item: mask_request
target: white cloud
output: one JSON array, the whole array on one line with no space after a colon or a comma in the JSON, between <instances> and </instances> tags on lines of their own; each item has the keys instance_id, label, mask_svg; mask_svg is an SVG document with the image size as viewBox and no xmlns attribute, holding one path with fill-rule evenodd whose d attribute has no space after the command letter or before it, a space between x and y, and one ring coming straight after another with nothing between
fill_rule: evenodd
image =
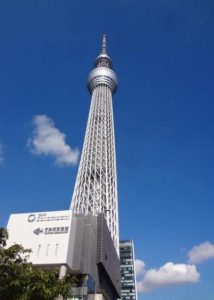
<instances>
[{"instance_id":1,"label":"white cloud","mask_svg":"<svg viewBox=\"0 0 214 300\"><path fill-rule=\"evenodd\" d=\"M2 163L4 159L4 148L2 144L0 142L0 163Z\"/></svg>"},{"instance_id":2,"label":"white cloud","mask_svg":"<svg viewBox=\"0 0 214 300\"><path fill-rule=\"evenodd\" d=\"M33 137L28 140L28 145L31 149L32 153L39 155L50 155L55 158L55 163L59 165L67 165L76 164L78 160L79 154L78 149L72 149L65 141L66 137L64 133L61 132L56 128L54 123L51 118L49 118L45 115L36 115L33 119L33 123L35 127L33 133Z\"/></svg>"},{"instance_id":3,"label":"white cloud","mask_svg":"<svg viewBox=\"0 0 214 300\"><path fill-rule=\"evenodd\" d=\"M197 264L212 258L214 258L214 244L209 243L211 242L205 241L207 242L202 243L199 245L195 246L188 252L189 262L192 263Z\"/></svg>"},{"instance_id":4,"label":"white cloud","mask_svg":"<svg viewBox=\"0 0 214 300\"><path fill-rule=\"evenodd\" d=\"M137 259L135 261L135 267L136 277L138 277L144 274L145 270L145 262L141 260Z\"/></svg>"},{"instance_id":5,"label":"white cloud","mask_svg":"<svg viewBox=\"0 0 214 300\"><path fill-rule=\"evenodd\" d=\"M197 271L195 265L179 264L175 264L171 262L169 262L164 265L158 269L151 269L146 271L141 281L138 282L138 292L148 292L154 289L158 288L184 284L189 284L198 282L200 278L200 274Z\"/></svg>"}]
</instances>

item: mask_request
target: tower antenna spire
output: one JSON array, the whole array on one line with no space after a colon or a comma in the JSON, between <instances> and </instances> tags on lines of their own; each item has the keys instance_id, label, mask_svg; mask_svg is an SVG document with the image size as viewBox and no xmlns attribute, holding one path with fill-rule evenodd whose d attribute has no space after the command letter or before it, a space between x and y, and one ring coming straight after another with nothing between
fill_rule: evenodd
<instances>
[{"instance_id":1,"label":"tower antenna spire","mask_svg":"<svg viewBox=\"0 0 214 300\"><path fill-rule=\"evenodd\" d=\"M106 34L103 34L102 37L102 49L101 53L103 54L107 54L106 49Z\"/></svg>"}]
</instances>

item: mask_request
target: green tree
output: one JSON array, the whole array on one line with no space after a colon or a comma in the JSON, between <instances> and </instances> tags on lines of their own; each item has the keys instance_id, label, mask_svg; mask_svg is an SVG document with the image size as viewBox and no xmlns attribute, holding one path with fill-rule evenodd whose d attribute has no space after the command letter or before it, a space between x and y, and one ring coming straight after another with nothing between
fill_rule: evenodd
<instances>
[{"instance_id":1,"label":"green tree","mask_svg":"<svg viewBox=\"0 0 214 300\"><path fill-rule=\"evenodd\" d=\"M0 300L52 300L60 295L64 297L68 296L71 286L76 283L78 280L77 276L71 275L67 275L63 280L59 280L58 275L58 269L47 270L35 267L32 263L28 262L29 255L31 250L23 248L21 245L15 244L7 248L6 244L8 237L8 231L4 228L0 228Z\"/></svg>"}]
</instances>

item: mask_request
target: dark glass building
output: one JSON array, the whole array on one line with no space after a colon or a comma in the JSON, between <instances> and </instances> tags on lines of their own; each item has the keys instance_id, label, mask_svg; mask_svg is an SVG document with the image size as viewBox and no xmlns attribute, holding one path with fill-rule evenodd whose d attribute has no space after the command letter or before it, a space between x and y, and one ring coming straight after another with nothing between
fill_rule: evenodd
<instances>
[{"instance_id":1,"label":"dark glass building","mask_svg":"<svg viewBox=\"0 0 214 300\"><path fill-rule=\"evenodd\" d=\"M120 241L120 260L121 280L121 299L124 300L137 300L137 293L136 278L134 261L135 261L134 249L134 245L132 240L122 240L124 241Z\"/></svg>"}]
</instances>

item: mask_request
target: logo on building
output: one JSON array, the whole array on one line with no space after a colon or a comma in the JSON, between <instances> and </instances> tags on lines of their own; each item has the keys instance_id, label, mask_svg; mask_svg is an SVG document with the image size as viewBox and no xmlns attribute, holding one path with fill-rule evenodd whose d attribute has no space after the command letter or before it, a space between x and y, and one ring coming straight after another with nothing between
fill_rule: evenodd
<instances>
[{"instance_id":1,"label":"logo on building","mask_svg":"<svg viewBox=\"0 0 214 300\"><path fill-rule=\"evenodd\" d=\"M36 216L35 214L30 214L28 217L28 222L33 222L35 220Z\"/></svg>"},{"instance_id":2,"label":"logo on building","mask_svg":"<svg viewBox=\"0 0 214 300\"><path fill-rule=\"evenodd\" d=\"M71 216L69 215L49 215L46 213L39 213L37 217L37 220L35 221L39 222L54 221L60 221L69 220Z\"/></svg>"},{"instance_id":3,"label":"logo on building","mask_svg":"<svg viewBox=\"0 0 214 300\"><path fill-rule=\"evenodd\" d=\"M43 229L39 228L38 228L34 230L33 229L33 233L37 235L40 235L38 234L43 233Z\"/></svg>"}]
</instances>

